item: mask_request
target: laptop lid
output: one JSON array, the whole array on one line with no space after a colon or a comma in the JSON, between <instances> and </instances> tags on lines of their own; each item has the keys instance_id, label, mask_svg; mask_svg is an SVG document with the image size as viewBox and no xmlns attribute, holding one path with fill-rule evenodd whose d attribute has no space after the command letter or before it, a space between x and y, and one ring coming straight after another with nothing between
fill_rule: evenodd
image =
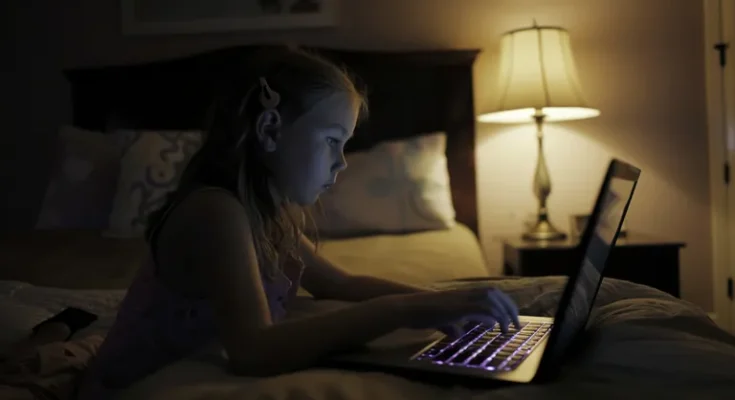
<instances>
[{"instance_id":1,"label":"laptop lid","mask_svg":"<svg viewBox=\"0 0 735 400\"><path fill-rule=\"evenodd\" d=\"M598 291L604 275L604 271L611 250L615 244L640 175L640 170L632 165L613 159L610 163L589 220L578 245L579 267L574 271L570 271L569 279L560 300L552 330L544 353L540 370L557 365L577 336L586 327Z\"/></svg>"}]
</instances>

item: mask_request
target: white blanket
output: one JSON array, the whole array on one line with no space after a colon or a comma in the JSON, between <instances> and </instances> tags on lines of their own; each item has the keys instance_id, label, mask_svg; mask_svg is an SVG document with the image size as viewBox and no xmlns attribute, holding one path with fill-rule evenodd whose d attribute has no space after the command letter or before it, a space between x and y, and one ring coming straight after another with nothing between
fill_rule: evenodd
<instances>
[{"instance_id":1,"label":"white blanket","mask_svg":"<svg viewBox=\"0 0 735 400\"><path fill-rule=\"evenodd\" d=\"M488 390L436 386L382 373L316 369L265 379L242 378L226 374L218 352L209 351L171 365L146 378L123 393L122 398L141 400L167 398L184 400L205 399L324 399L337 400L408 399L572 399L583 398L606 399L735 399L735 338L721 330L696 306L643 286L607 279L602 286L588 330L584 336L581 354L564 367L559 378L548 385L524 385ZM71 305L89 308L103 316L99 321L80 335L104 331L109 325L123 291L88 291L42 288L14 282L0 282L0 303L21 305L42 311L33 320ZM495 285L508 292L528 315L553 315L565 278L546 277L494 281ZM344 305L336 302L317 302L304 298L294 310L292 317Z\"/></svg>"},{"instance_id":2,"label":"white blanket","mask_svg":"<svg viewBox=\"0 0 735 400\"><path fill-rule=\"evenodd\" d=\"M558 380L546 385L525 385L486 390L435 386L427 382L418 382L382 373L316 369L265 379L251 379L227 375L219 362L191 359L182 361L162 370L129 389L122 398L140 400L157 398L196 399L337 399L352 400L393 399L421 400L436 399L645 399L655 398L678 399L735 399L735 339L720 329L697 307L647 287L608 279L602 287L589 328L585 335L582 354L564 368ZM510 293L522 307L523 313L533 315L553 315L565 279L551 277L496 281L497 285ZM320 309L325 305L312 303L313 310ZM306 303L300 311L306 311L310 306Z\"/></svg>"}]
</instances>

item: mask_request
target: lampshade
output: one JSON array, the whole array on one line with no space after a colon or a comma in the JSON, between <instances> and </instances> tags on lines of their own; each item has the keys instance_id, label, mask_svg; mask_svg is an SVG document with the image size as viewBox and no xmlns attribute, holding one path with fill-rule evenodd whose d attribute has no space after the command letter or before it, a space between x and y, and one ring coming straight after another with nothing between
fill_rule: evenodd
<instances>
[{"instance_id":1,"label":"lampshade","mask_svg":"<svg viewBox=\"0 0 735 400\"><path fill-rule=\"evenodd\" d=\"M479 122L505 123L533 122L534 116L544 115L544 121L558 121L591 118L599 115L599 110L589 107L583 97L571 48L568 32L563 28L534 26L505 33L501 40L501 56L498 80L499 101L496 107L478 117Z\"/></svg>"}]
</instances>

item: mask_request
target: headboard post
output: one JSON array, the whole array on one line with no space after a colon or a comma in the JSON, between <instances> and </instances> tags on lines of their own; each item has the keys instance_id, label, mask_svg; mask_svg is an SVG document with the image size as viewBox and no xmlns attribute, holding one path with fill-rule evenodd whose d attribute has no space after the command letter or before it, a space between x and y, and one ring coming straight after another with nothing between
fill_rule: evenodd
<instances>
[{"instance_id":1,"label":"headboard post","mask_svg":"<svg viewBox=\"0 0 735 400\"><path fill-rule=\"evenodd\" d=\"M457 81L450 87L457 92L448 97L463 100L452 103L446 115L449 120L446 125L454 127L451 133L455 136L447 140L447 160L450 173L450 183L452 187L453 202L456 212L456 220L468 226L479 238L478 206L476 164L476 139L472 72L470 62L470 74L461 71L451 74ZM465 68L456 67L461 70Z\"/></svg>"}]
</instances>

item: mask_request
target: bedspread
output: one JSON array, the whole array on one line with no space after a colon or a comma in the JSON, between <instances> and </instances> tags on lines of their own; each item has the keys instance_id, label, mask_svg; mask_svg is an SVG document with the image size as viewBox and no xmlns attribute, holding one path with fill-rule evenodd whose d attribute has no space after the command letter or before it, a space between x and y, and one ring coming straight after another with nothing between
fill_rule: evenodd
<instances>
[{"instance_id":1,"label":"bedspread","mask_svg":"<svg viewBox=\"0 0 735 400\"><path fill-rule=\"evenodd\" d=\"M518 385L489 390L437 386L379 372L356 372L340 370L315 369L263 379L237 377L225 374L220 363L206 357L194 357L169 366L132 387L123 395L125 399L175 398L184 400L197 399L328 399L332 400L413 399L566 399L574 398L621 399L665 398L670 399L732 399L735 394L735 339L717 327L698 307L651 288L622 281L607 279L603 283L588 329L583 338L584 346L581 354L565 366L558 379L545 385ZM491 281L494 285L508 292L519 304L523 314L552 316L566 278L555 277ZM302 299L292 316L301 315L341 304ZM435 287L445 287L454 284L435 284Z\"/></svg>"}]
</instances>

